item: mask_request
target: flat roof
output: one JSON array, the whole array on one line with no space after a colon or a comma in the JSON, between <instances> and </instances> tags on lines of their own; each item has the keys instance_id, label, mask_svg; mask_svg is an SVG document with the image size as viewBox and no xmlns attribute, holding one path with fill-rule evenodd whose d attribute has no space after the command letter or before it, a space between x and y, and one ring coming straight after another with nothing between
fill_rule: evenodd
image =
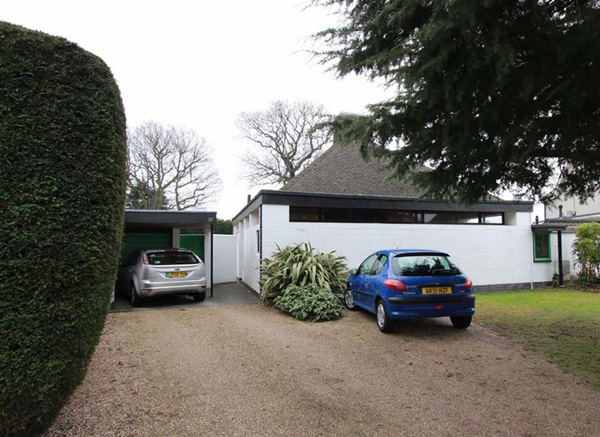
<instances>
[{"instance_id":1,"label":"flat roof","mask_svg":"<svg viewBox=\"0 0 600 437\"><path fill-rule=\"evenodd\" d=\"M577 224L595 222L600 222L600 213L591 213L593 214L578 215L557 217L544 220L544 223L558 223Z\"/></svg>"},{"instance_id":2,"label":"flat roof","mask_svg":"<svg viewBox=\"0 0 600 437\"><path fill-rule=\"evenodd\" d=\"M567 230L567 225L563 225L554 223L540 223L538 224L532 224L531 227L532 231L540 230L545 231L563 231Z\"/></svg>"},{"instance_id":3,"label":"flat roof","mask_svg":"<svg viewBox=\"0 0 600 437\"><path fill-rule=\"evenodd\" d=\"M380 209L435 211L465 211L488 212L533 212L533 202L493 200L467 205L452 202L434 201L429 199L385 196L313 193L270 190L262 190L232 219L235 224L263 204L326 207L337 208Z\"/></svg>"},{"instance_id":4,"label":"flat roof","mask_svg":"<svg viewBox=\"0 0 600 437\"><path fill-rule=\"evenodd\" d=\"M141 226L183 228L208 227L216 221L217 212L195 211L152 210L139 210L125 209L125 226Z\"/></svg>"}]
</instances>

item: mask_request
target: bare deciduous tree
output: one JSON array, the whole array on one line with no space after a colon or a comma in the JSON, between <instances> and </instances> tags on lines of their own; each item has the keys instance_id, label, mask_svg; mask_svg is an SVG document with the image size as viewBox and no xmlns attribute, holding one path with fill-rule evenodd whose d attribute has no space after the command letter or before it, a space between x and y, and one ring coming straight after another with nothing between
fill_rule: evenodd
<instances>
[{"instance_id":1,"label":"bare deciduous tree","mask_svg":"<svg viewBox=\"0 0 600 437\"><path fill-rule=\"evenodd\" d=\"M244 137L257 146L246 153L242 158L247 167L244 176L252 185L275 184L285 184L301 170L313 161L331 141L331 131L326 124L331 118L325 111L323 107L309 102L293 102L275 101L268 110L250 113L241 113L237 121L237 125Z\"/></svg>"},{"instance_id":2,"label":"bare deciduous tree","mask_svg":"<svg viewBox=\"0 0 600 437\"><path fill-rule=\"evenodd\" d=\"M178 210L195 209L201 207L221 190L221 179L210 155L211 150L204 138L199 137L194 131L179 127L163 125L150 121L142 124L128 133L129 167L128 191L131 195L145 186L143 204L148 209L174 209Z\"/></svg>"}]
</instances>

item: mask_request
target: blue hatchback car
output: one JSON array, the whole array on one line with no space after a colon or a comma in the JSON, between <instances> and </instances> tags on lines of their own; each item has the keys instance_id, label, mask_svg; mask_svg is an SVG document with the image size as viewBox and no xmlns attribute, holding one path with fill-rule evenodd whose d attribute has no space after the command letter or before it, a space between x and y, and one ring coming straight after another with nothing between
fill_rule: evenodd
<instances>
[{"instance_id":1,"label":"blue hatchback car","mask_svg":"<svg viewBox=\"0 0 600 437\"><path fill-rule=\"evenodd\" d=\"M472 281L455 265L450 260L448 254L432 250L409 249L380 250L367 258L358 269L351 269L344 298L345 306L352 311L361 308L376 315L377 325L381 332L390 332L393 320L413 318L449 317L454 327L465 330L470 324L475 310L475 298Z\"/></svg>"}]
</instances>

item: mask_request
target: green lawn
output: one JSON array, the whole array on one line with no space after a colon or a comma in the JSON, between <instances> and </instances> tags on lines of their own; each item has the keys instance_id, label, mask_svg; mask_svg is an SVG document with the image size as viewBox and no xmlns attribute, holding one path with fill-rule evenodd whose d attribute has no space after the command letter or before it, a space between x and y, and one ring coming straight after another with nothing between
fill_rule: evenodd
<instances>
[{"instance_id":1,"label":"green lawn","mask_svg":"<svg viewBox=\"0 0 600 437\"><path fill-rule=\"evenodd\" d=\"M562 368L588 381L596 387L600 389L600 294L586 293L573 290L551 290L545 290L487 293L478 293L475 321L523 344L529 349L544 356Z\"/></svg>"}]
</instances>

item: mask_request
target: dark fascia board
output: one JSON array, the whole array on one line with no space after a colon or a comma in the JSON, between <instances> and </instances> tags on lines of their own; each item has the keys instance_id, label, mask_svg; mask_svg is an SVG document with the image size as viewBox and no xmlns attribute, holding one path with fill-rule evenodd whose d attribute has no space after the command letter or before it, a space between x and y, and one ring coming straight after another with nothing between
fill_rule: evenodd
<instances>
[{"instance_id":1,"label":"dark fascia board","mask_svg":"<svg viewBox=\"0 0 600 437\"><path fill-rule=\"evenodd\" d=\"M422 211L463 211L486 212L533 212L533 202L515 201L493 201L479 202L472 205L466 205L449 202L434 201L426 199L379 196L370 196L339 194L309 193L269 190L261 190L242 211L235 216L233 222L236 223L260 205L264 204L345 208L374 209L413 210Z\"/></svg>"},{"instance_id":2,"label":"dark fascia board","mask_svg":"<svg viewBox=\"0 0 600 437\"><path fill-rule=\"evenodd\" d=\"M546 224L532 224L531 227L532 231L540 230L545 231L564 231L567 229L567 225L553 224L550 223Z\"/></svg>"},{"instance_id":3,"label":"dark fascia board","mask_svg":"<svg viewBox=\"0 0 600 437\"><path fill-rule=\"evenodd\" d=\"M256 210L259 206L263 204L262 198L262 194L267 191L272 192L269 190L261 190L258 194L254 196L248 204L234 217L232 221L234 225L250 214L252 211ZM277 193L279 191L271 191Z\"/></svg>"},{"instance_id":4,"label":"dark fascia board","mask_svg":"<svg viewBox=\"0 0 600 437\"><path fill-rule=\"evenodd\" d=\"M196 227L209 228L216 220L216 212L181 211L161 210L125 210L125 227L155 227L186 228Z\"/></svg>"}]
</instances>

